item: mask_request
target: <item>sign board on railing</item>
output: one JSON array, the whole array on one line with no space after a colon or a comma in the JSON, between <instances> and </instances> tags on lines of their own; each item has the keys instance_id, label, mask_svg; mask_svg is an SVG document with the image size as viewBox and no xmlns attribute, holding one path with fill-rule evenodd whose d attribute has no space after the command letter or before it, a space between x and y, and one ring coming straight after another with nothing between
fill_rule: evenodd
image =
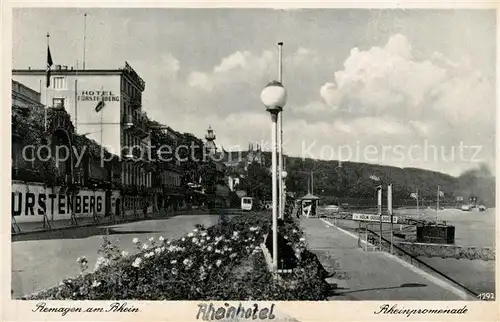
<instances>
[{"instance_id":1,"label":"sign board on railing","mask_svg":"<svg viewBox=\"0 0 500 322\"><path fill-rule=\"evenodd\" d=\"M353 213L352 215L352 219L354 220L361 221L380 222L380 215L371 214L367 214ZM382 215L382 222L385 223L390 223L391 221L391 216L387 215ZM393 216L393 222L395 225L398 221L398 217L397 216Z\"/></svg>"}]
</instances>

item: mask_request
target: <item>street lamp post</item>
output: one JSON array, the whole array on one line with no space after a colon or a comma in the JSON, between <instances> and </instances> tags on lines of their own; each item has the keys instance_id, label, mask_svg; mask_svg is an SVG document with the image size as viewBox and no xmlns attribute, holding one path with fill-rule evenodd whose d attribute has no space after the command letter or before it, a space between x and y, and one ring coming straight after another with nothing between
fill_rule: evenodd
<instances>
[{"instance_id":1,"label":"street lamp post","mask_svg":"<svg viewBox=\"0 0 500 322\"><path fill-rule=\"evenodd\" d=\"M287 92L281 83L277 81L272 81L265 87L261 93L261 99L267 110L271 115L272 125L271 129L272 139L272 216L273 250L273 269L276 274L277 272L278 253L277 230L277 208L278 204L277 177L277 119L278 115L282 110L286 102Z\"/></svg>"},{"instance_id":2,"label":"street lamp post","mask_svg":"<svg viewBox=\"0 0 500 322\"><path fill-rule=\"evenodd\" d=\"M391 223L390 224L390 253L393 254L393 220L392 201L392 184L389 184L387 188L388 189L387 194L387 208Z\"/></svg>"},{"instance_id":3,"label":"street lamp post","mask_svg":"<svg viewBox=\"0 0 500 322\"><path fill-rule=\"evenodd\" d=\"M285 181L287 177L287 173L286 170L283 169L281 174L282 176L282 199L281 197L282 203L282 210L281 219L284 219L284 216L286 208L286 188Z\"/></svg>"},{"instance_id":4,"label":"street lamp post","mask_svg":"<svg viewBox=\"0 0 500 322\"><path fill-rule=\"evenodd\" d=\"M380 228L379 245L379 249L382 250L382 234L383 230L382 217L382 185L379 185L377 188L378 209L378 214L380 217L379 216Z\"/></svg>"},{"instance_id":5,"label":"street lamp post","mask_svg":"<svg viewBox=\"0 0 500 322\"><path fill-rule=\"evenodd\" d=\"M283 193L284 195L283 186L283 150L283 132L282 128L283 120L283 113L279 111L277 119L278 135L277 141L278 139L278 182L279 208L278 206L279 212L279 218L284 220L284 212ZM278 82L282 83L282 50L283 42L278 42Z\"/></svg>"}]
</instances>

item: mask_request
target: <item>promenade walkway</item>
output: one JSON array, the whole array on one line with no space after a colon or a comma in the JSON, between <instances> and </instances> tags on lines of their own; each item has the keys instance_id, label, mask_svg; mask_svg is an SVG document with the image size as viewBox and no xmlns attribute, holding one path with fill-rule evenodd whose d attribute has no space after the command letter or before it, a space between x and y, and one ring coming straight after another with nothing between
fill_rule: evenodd
<instances>
[{"instance_id":1,"label":"promenade walkway","mask_svg":"<svg viewBox=\"0 0 500 322\"><path fill-rule=\"evenodd\" d=\"M445 282L430 275L396 257L384 252L365 251L358 246L358 241L356 236L346 232L321 219L313 218L300 218L300 224L305 233L310 250L315 253L320 261L327 271L337 273L327 281L337 287L336 294L331 296L330 300L466 300L470 300L466 293Z\"/></svg>"}]
</instances>

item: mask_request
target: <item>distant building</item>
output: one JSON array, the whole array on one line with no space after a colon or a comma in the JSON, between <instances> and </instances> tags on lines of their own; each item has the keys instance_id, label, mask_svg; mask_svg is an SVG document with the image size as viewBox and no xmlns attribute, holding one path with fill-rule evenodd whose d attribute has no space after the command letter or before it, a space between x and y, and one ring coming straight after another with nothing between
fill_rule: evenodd
<instances>
[{"instance_id":1,"label":"distant building","mask_svg":"<svg viewBox=\"0 0 500 322\"><path fill-rule=\"evenodd\" d=\"M43 107L43 105L41 102L41 94L33 89L26 86L16 81L12 80L12 107L22 108Z\"/></svg>"},{"instance_id":2,"label":"distant building","mask_svg":"<svg viewBox=\"0 0 500 322\"><path fill-rule=\"evenodd\" d=\"M205 141L206 160L212 159L215 163L218 178L225 181L227 185L226 171L226 167L225 163L221 161L221 152L217 152L217 147L215 141L216 137L210 125L205 136L206 142Z\"/></svg>"},{"instance_id":3,"label":"distant building","mask_svg":"<svg viewBox=\"0 0 500 322\"><path fill-rule=\"evenodd\" d=\"M206 142L205 146L207 154L213 156L215 156L217 153L217 148L215 142L216 137L210 125L205 136Z\"/></svg>"},{"instance_id":4,"label":"distant building","mask_svg":"<svg viewBox=\"0 0 500 322\"><path fill-rule=\"evenodd\" d=\"M223 163L228 167L242 167L246 169L249 165L255 162L260 165L265 165L265 158L260 146L257 143L254 147L254 143L250 143L247 151L227 151L222 148L222 153L224 154Z\"/></svg>"}]
</instances>

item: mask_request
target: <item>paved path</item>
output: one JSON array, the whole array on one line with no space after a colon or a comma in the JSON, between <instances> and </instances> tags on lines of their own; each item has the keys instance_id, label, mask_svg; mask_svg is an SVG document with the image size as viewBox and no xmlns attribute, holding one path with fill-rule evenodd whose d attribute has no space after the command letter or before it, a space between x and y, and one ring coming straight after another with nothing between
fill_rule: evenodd
<instances>
[{"instance_id":1,"label":"paved path","mask_svg":"<svg viewBox=\"0 0 500 322\"><path fill-rule=\"evenodd\" d=\"M336 295L332 296L329 300L464 300L464 293L441 281L386 253L376 252L367 252L358 247L358 239L341 230L326 223L320 219L313 219L301 218L300 224L306 235L309 248L316 254L323 265L330 272L334 270L347 273L348 277L334 277L328 280L333 284L337 284Z\"/></svg>"},{"instance_id":2,"label":"paved path","mask_svg":"<svg viewBox=\"0 0 500 322\"><path fill-rule=\"evenodd\" d=\"M97 251L102 243L102 238L106 228L110 228L110 240L120 240L119 245L121 249L131 253L137 250L132 242L133 238L137 237L144 242L150 237L162 236L167 239L179 238L193 229L195 224L202 224L207 227L218 223L218 215L202 215L188 214L164 219L160 219L114 225L104 225L63 230L49 233L38 233L26 236L28 240L14 241L12 245L12 288L14 297L32 293L58 284L64 278L77 276L80 272L76 260L80 256L86 256L89 261L89 268L93 268L98 256Z\"/></svg>"}]
</instances>

